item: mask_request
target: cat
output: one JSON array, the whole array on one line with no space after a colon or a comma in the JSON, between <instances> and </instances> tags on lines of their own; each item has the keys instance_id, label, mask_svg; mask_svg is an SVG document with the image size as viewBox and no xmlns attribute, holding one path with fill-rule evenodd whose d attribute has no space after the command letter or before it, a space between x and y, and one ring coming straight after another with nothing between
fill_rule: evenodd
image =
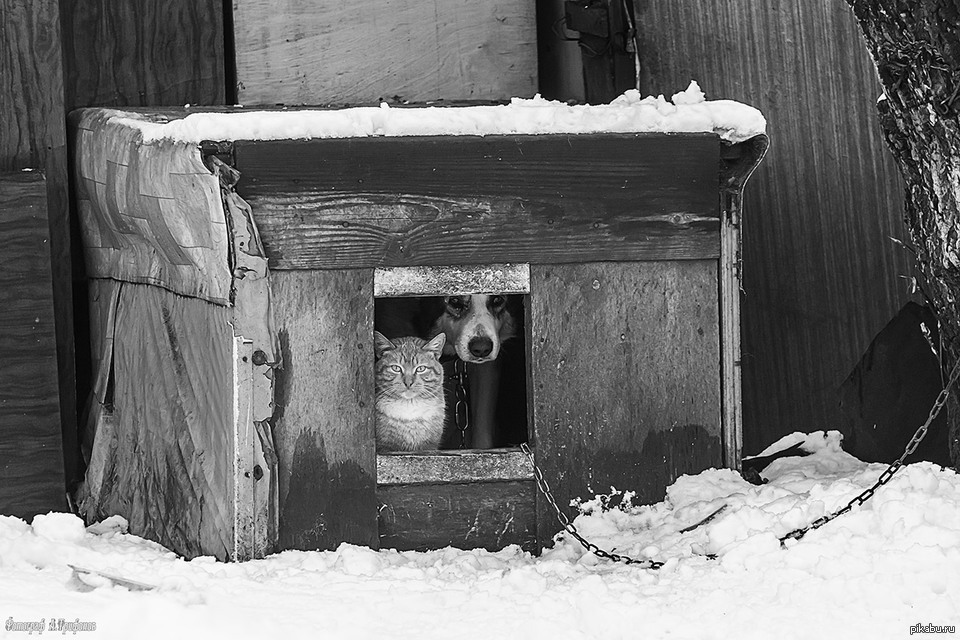
<instances>
[{"instance_id":1,"label":"cat","mask_svg":"<svg viewBox=\"0 0 960 640\"><path fill-rule=\"evenodd\" d=\"M439 361L445 341L445 334L441 333L429 341L414 337L403 337L390 340L375 330L376 377L376 451L408 451L438 448L443 433L445 421L445 404L443 386L443 369Z\"/></svg>"}]
</instances>

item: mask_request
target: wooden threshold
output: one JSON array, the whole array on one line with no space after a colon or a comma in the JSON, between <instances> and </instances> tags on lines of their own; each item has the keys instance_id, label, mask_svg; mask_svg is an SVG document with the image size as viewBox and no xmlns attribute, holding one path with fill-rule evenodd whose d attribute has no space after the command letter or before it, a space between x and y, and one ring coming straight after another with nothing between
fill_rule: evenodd
<instances>
[{"instance_id":1,"label":"wooden threshold","mask_svg":"<svg viewBox=\"0 0 960 640\"><path fill-rule=\"evenodd\" d=\"M495 482L535 480L533 468L527 456L515 448L483 450L450 450L388 453L377 455L377 486L424 484L448 484L478 482Z\"/></svg>"}]
</instances>

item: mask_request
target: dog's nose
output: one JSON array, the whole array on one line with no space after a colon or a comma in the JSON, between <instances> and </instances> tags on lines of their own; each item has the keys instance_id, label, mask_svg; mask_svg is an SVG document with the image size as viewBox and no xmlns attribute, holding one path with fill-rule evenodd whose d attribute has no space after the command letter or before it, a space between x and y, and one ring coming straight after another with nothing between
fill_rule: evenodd
<instances>
[{"instance_id":1,"label":"dog's nose","mask_svg":"<svg viewBox=\"0 0 960 640\"><path fill-rule=\"evenodd\" d=\"M487 337L475 337L470 340L468 344L468 349L473 356L480 358L488 356L492 350L493 344L491 339Z\"/></svg>"}]
</instances>

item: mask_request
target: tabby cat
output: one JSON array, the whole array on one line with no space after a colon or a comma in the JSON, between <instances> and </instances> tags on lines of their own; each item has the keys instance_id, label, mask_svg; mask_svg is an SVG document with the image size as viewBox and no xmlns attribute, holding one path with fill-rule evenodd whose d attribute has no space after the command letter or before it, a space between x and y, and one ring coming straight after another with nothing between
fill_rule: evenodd
<instances>
[{"instance_id":1,"label":"tabby cat","mask_svg":"<svg viewBox=\"0 0 960 640\"><path fill-rule=\"evenodd\" d=\"M445 341L443 332L428 341L415 337L404 337L391 340L375 331L376 375L376 439L377 451L407 451L438 448L444 428L445 408L443 385L443 370L439 360Z\"/></svg>"}]
</instances>

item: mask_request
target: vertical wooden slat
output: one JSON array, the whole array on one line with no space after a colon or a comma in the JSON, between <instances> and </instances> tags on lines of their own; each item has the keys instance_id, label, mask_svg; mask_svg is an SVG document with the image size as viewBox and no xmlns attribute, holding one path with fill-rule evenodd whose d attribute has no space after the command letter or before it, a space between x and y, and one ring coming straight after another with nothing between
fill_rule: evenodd
<instances>
[{"instance_id":1,"label":"vertical wooden slat","mask_svg":"<svg viewBox=\"0 0 960 640\"><path fill-rule=\"evenodd\" d=\"M722 191L720 199L722 215L721 224L721 254L719 262L719 283L721 330L721 383L724 465L730 468L739 469L742 455L743 438L742 409L742 368L740 299L741 267L740 198Z\"/></svg>"},{"instance_id":2,"label":"vertical wooden slat","mask_svg":"<svg viewBox=\"0 0 960 640\"><path fill-rule=\"evenodd\" d=\"M562 509L574 498L609 492L611 486L636 492L639 502L661 501L665 487L679 475L722 464L720 388L720 326L716 260L695 261L532 265L530 297L533 411L535 455ZM559 529L556 516L538 494L538 541L544 545Z\"/></svg>"},{"instance_id":3,"label":"vertical wooden slat","mask_svg":"<svg viewBox=\"0 0 960 640\"><path fill-rule=\"evenodd\" d=\"M240 337L233 337L233 375L232 379L233 411L233 437L234 447L232 480L234 501L234 532L231 559L237 561L252 559L257 527L254 494L254 450L257 437L252 418L253 408L253 341Z\"/></svg>"},{"instance_id":4,"label":"vertical wooden slat","mask_svg":"<svg viewBox=\"0 0 960 640\"><path fill-rule=\"evenodd\" d=\"M280 546L284 549L333 549L343 541L377 547L376 459L374 442L373 317L373 269L338 271L272 271L271 279L276 325L279 332L282 366L276 373L276 407L274 436L279 460Z\"/></svg>"},{"instance_id":5,"label":"vertical wooden slat","mask_svg":"<svg viewBox=\"0 0 960 640\"><path fill-rule=\"evenodd\" d=\"M641 92L671 94L697 78L709 99L737 99L762 109L768 120L771 149L745 191L743 226L743 382L744 450L750 454L791 431L834 427L839 421L837 390L871 340L908 298L900 275L912 273L911 256L890 241L889 236L903 238L901 182L882 140L875 111L879 86L853 17L845 3L824 0L784 3L768 0L636 0L642 42Z\"/></svg>"},{"instance_id":6,"label":"vertical wooden slat","mask_svg":"<svg viewBox=\"0 0 960 640\"><path fill-rule=\"evenodd\" d=\"M56 361L56 349L47 206L46 183L38 173L0 174L0 228L5 241L0 257L0 351L0 513L26 518L65 507L63 467Z\"/></svg>"},{"instance_id":7,"label":"vertical wooden slat","mask_svg":"<svg viewBox=\"0 0 960 640\"><path fill-rule=\"evenodd\" d=\"M43 170L46 176L50 258L52 263L53 301L56 321L58 388L64 448L66 454L64 471L69 485L77 480L80 472L76 417L76 379L74 363L73 316L68 198L68 182L60 18L58 3L53 0L0 0L0 171L11 171L30 167Z\"/></svg>"}]
</instances>

